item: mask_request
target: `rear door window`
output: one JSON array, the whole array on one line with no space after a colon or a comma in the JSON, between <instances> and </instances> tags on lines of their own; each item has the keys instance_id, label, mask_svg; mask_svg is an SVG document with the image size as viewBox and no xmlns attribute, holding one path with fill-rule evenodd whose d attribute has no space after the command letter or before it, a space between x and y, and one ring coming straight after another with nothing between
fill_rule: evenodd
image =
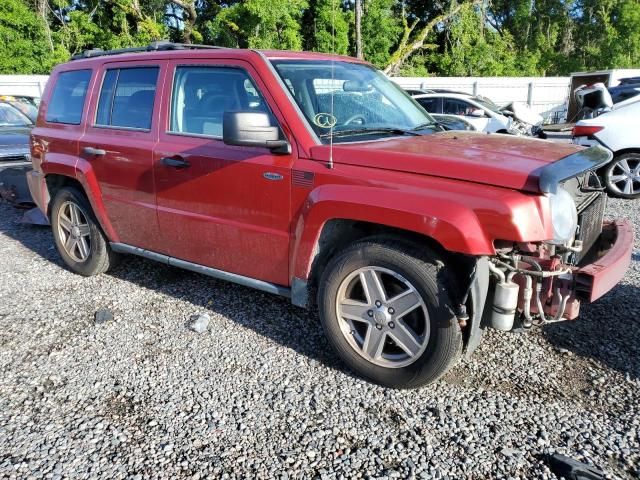
<instances>
[{"instance_id":1,"label":"rear door window","mask_svg":"<svg viewBox=\"0 0 640 480\"><path fill-rule=\"evenodd\" d=\"M444 99L443 104L443 113L448 114L466 116L470 115L476 108L469 103L462 100L454 99Z\"/></svg>"},{"instance_id":2,"label":"rear door window","mask_svg":"<svg viewBox=\"0 0 640 480\"><path fill-rule=\"evenodd\" d=\"M108 69L105 73L100 94L96 116L96 125L147 130L151 128L153 112L159 67L137 67L133 68Z\"/></svg>"},{"instance_id":3,"label":"rear door window","mask_svg":"<svg viewBox=\"0 0 640 480\"><path fill-rule=\"evenodd\" d=\"M81 123L83 109L89 82L91 78L91 70L78 70L74 71L63 72L58 75L49 104L46 115L46 121L52 123L57 123L77 125Z\"/></svg>"}]
</instances>

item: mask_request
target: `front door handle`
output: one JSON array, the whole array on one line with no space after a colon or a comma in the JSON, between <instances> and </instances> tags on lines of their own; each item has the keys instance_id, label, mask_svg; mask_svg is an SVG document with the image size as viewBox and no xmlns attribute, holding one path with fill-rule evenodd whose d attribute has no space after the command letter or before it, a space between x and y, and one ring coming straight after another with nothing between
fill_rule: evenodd
<instances>
[{"instance_id":1,"label":"front door handle","mask_svg":"<svg viewBox=\"0 0 640 480\"><path fill-rule=\"evenodd\" d=\"M88 155L93 156L103 156L106 154L106 150L88 146L83 148L83 152Z\"/></svg>"},{"instance_id":2,"label":"front door handle","mask_svg":"<svg viewBox=\"0 0 640 480\"><path fill-rule=\"evenodd\" d=\"M190 163L187 160L180 156L175 156L171 157L164 157L160 159L161 164L174 168L181 169L190 167Z\"/></svg>"}]
</instances>

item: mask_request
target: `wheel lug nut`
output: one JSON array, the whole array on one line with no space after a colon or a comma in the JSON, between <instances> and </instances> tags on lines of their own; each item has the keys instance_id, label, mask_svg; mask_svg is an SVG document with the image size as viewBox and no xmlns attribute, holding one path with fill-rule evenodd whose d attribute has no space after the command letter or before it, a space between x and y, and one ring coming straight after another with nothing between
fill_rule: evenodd
<instances>
[{"instance_id":1,"label":"wheel lug nut","mask_svg":"<svg viewBox=\"0 0 640 480\"><path fill-rule=\"evenodd\" d=\"M383 329L381 328L383 327L379 324L376 324L376 328L379 330Z\"/></svg>"},{"instance_id":2,"label":"wheel lug nut","mask_svg":"<svg viewBox=\"0 0 640 480\"><path fill-rule=\"evenodd\" d=\"M391 306L388 310L389 315L390 314L394 314L395 312L395 311Z\"/></svg>"},{"instance_id":3,"label":"wheel lug nut","mask_svg":"<svg viewBox=\"0 0 640 480\"><path fill-rule=\"evenodd\" d=\"M373 311L371 310L370 309L367 313L369 317L373 317Z\"/></svg>"},{"instance_id":4,"label":"wheel lug nut","mask_svg":"<svg viewBox=\"0 0 640 480\"><path fill-rule=\"evenodd\" d=\"M378 299L375 303L376 307L381 307L382 304Z\"/></svg>"},{"instance_id":5,"label":"wheel lug nut","mask_svg":"<svg viewBox=\"0 0 640 480\"><path fill-rule=\"evenodd\" d=\"M395 326L394 322L390 322L389 321L388 326L393 329Z\"/></svg>"}]
</instances>

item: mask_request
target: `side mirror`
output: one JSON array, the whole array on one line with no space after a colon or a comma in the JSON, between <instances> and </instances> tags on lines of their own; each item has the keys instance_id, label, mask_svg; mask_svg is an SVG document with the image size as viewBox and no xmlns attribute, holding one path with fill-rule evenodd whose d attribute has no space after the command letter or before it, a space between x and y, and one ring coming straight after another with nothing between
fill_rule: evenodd
<instances>
[{"instance_id":1,"label":"side mirror","mask_svg":"<svg viewBox=\"0 0 640 480\"><path fill-rule=\"evenodd\" d=\"M484 110L480 109L475 109L471 111L470 116L481 118L485 117L486 116Z\"/></svg>"},{"instance_id":2,"label":"side mirror","mask_svg":"<svg viewBox=\"0 0 640 480\"><path fill-rule=\"evenodd\" d=\"M281 138L281 133L279 127L272 125L271 116L267 113L263 112L245 111L230 111L223 114L223 142L228 145L259 147L268 148L274 153L287 154L291 153L291 147L288 141Z\"/></svg>"}]
</instances>

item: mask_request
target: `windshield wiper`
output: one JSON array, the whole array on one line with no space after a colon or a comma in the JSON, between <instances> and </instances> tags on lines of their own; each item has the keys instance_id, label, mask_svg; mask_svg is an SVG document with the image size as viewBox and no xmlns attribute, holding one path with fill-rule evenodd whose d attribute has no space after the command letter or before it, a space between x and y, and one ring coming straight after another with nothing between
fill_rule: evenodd
<instances>
[{"instance_id":1,"label":"windshield wiper","mask_svg":"<svg viewBox=\"0 0 640 480\"><path fill-rule=\"evenodd\" d=\"M334 137L339 137L353 135L384 134L408 135L413 136L420 136L422 135L413 129L409 130L389 127L390 128L372 128L358 129L338 130L320 135L321 138Z\"/></svg>"},{"instance_id":2,"label":"windshield wiper","mask_svg":"<svg viewBox=\"0 0 640 480\"><path fill-rule=\"evenodd\" d=\"M433 121L427 122L419 125L413 128L412 131L416 131L423 130L423 129L435 126L440 127L445 130L446 130L446 128L443 123L435 119Z\"/></svg>"}]
</instances>

